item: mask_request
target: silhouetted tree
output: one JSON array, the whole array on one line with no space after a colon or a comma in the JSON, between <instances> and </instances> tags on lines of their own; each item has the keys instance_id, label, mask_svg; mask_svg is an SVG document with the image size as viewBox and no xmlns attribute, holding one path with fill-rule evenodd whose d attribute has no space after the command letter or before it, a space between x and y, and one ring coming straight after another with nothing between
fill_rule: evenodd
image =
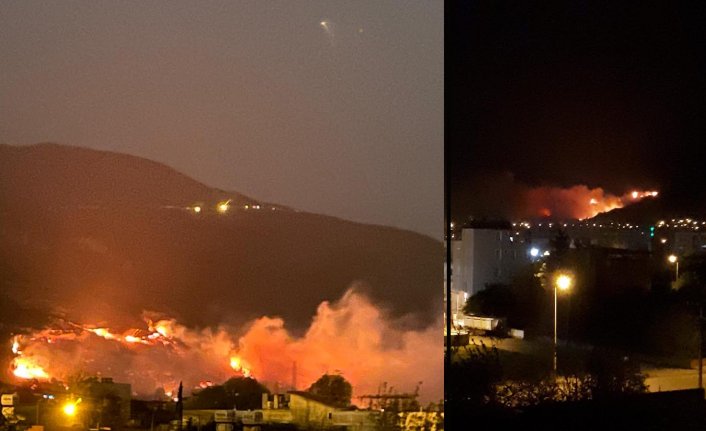
<instances>
[{"instance_id":1,"label":"silhouetted tree","mask_svg":"<svg viewBox=\"0 0 706 431\"><path fill-rule=\"evenodd\" d=\"M502 284L487 284L486 288L475 294L467 300L463 311L468 314L477 314L486 316L501 317L506 317L512 313L515 304L515 300L510 286Z\"/></svg>"},{"instance_id":2,"label":"silhouetted tree","mask_svg":"<svg viewBox=\"0 0 706 431\"><path fill-rule=\"evenodd\" d=\"M591 354L588 364L588 370L592 378L591 387L592 399L601 398L614 397L626 394L642 393L646 392L645 377L641 374L639 365L636 361L625 355L617 352L600 349L594 349Z\"/></svg>"},{"instance_id":3,"label":"silhouetted tree","mask_svg":"<svg viewBox=\"0 0 706 431\"><path fill-rule=\"evenodd\" d=\"M495 404L496 400L496 387L503 377L498 351L495 346L489 346L483 343L474 343L454 350L452 356L453 360L450 365L445 371L446 377L447 410L460 411L478 408Z\"/></svg>"},{"instance_id":4,"label":"silhouetted tree","mask_svg":"<svg viewBox=\"0 0 706 431\"><path fill-rule=\"evenodd\" d=\"M528 268L516 276L509 285L497 284L491 284L468 299L464 307L464 313L507 318L507 322L511 327L524 329L533 326L537 326L541 318L547 300L546 293L541 286L540 280L534 276L533 267Z\"/></svg>"},{"instance_id":5,"label":"silhouetted tree","mask_svg":"<svg viewBox=\"0 0 706 431\"><path fill-rule=\"evenodd\" d=\"M257 409L261 408L263 393L270 393L267 389L253 378L237 377L228 380L222 385L217 385L206 388L195 394L185 402L185 408L192 409L229 409L236 408L240 410Z\"/></svg>"},{"instance_id":6,"label":"silhouetted tree","mask_svg":"<svg viewBox=\"0 0 706 431\"><path fill-rule=\"evenodd\" d=\"M324 374L306 390L307 392L316 395L325 399L335 406L340 407L347 407L351 404L352 388L351 384L340 375L334 375Z\"/></svg>"}]
</instances>

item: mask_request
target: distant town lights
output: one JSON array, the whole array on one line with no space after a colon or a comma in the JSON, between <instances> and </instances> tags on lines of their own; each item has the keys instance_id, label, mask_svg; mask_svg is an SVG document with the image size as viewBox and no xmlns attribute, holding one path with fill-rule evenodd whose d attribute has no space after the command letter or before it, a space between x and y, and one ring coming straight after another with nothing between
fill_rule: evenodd
<instances>
[{"instance_id":1,"label":"distant town lights","mask_svg":"<svg viewBox=\"0 0 706 431\"><path fill-rule=\"evenodd\" d=\"M229 209L229 206L231 201L229 198L229 200L222 202L219 203L217 207L218 212L222 214L226 213Z\"/></svg>"}]
</instances>

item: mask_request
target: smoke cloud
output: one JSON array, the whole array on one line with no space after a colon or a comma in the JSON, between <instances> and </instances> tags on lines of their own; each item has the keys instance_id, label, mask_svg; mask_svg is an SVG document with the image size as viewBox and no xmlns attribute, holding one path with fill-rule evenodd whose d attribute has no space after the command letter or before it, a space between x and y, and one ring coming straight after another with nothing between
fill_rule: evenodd
<instances>
[{"instance_id":1,"label":"smoke cloud","mask_svg":"<svg viewBox=\"0 0 706 431\"><path fill-rule=\"evenodd\" d=\"M15 337L13 345L13 359L9 372L17 380L29 378L66 380L77 373L112 377L117 381L132 383L136 395L149 399L162 391L170 394L183 379L185 388L194 388L212 383L220 383L233 376L250 375L274 389L290 389L296 381L296 389L305 389L324 373L340 373L353 385L354 397L374 393L383 381L403 392L411 392L421 380L420 402L437 401L443 397L443 342L441 321L423 330L409 330L376 306L354 286L337 301L321 303L306 333L301 338L290 334L283 319L276 317L262 317L240 329L224 326L202 329L188 328L171 319L164 319L154 313L145 313L146 327L119 332L108 328L62 322L32 333Z\"/></svg>"},{"instance_id":2,"label":"smoke cloud","mask_svg":"<svg viewBox=\"0 0 706 431\"><path fill-rule=\"evenodd\" d=\"M497 174L485 174L477 177L467 196L456 198L459 199L455 212L457 216L492 217L515 219L553 218L561 220L590 218L602 213L626 206L648 197L657 197L658 191L629 190L622 195L613 194L600 187L592 188L586 185L575 185L568 187L562 187L547 185L533 187L518 181L511 173Z\"/></svg>"}]
</instances>

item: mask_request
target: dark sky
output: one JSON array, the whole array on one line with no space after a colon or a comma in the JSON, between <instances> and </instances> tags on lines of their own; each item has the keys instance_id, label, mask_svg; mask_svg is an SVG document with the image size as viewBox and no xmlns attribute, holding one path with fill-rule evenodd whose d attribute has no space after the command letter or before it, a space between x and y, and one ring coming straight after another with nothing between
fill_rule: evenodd
<instances>
[{"instance_id":1,"label":"dark sky","mask_svg":"<svg viewBox=\"0 0 706 431\"><path fill-rule=\"evenodd\" d=\"M443 3L435 1L283 1L139 2L93 1L53 2L17 0L0 3L0 143L29 144L47 141L129 153L163 162L207 184L306 210L355 220L407 228L441 238L443 222Z\"/></svg>"},{"instance_id":2,"label":"dark sky","mask_svg":"<svg viewBox=\"0 0 706 431\"><path fill-rule=\"evenodd\" d=\"M570 1L566 2L512 2L482 1L449 5L447 16L446 62L448 157L447 172L457 204L470 198L469 185L486 171L510 171L517 181L533 186L542 184L566 187L576 184L602 187L618 195L633 187L657 188L674 196L697 192L703 195L706 130L706 24L706 8L676 6L669 2Z\"/></svg>"}]
</instances>

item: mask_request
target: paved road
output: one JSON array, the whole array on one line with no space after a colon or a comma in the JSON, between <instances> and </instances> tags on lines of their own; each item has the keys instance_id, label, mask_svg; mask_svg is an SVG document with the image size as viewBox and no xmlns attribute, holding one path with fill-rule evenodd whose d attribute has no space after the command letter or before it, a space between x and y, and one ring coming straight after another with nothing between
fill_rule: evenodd
<instances>
[{"instance_id":1,"label":"paved road","mask_svg":"<svg viewBox=\"0 0 706 431\"><path fill-rule=\"evenodd\" d=\"M646 376L645 382L650 392L666 391L697 388L698 384L698 369L657 368L643 368L642 371Z\"/></svg>"},{"instance_id":2,"label":"paved road","mask_svg":"<svg viewBox=\"0 0 706 431\"><path fill-rule=\"evenodd\" d=\"M641 370L646 377L645 382L650 392L654 392L697 388L698 384L698 370L687 368L660 368L643 364ZM483 342L488 345L496 345L498 349L538 357L548 357L551 353L551 342L544 340L535 340L531 341L508 338L509 339L492 339L485 337L477 337L471 337L478 342ZM706 371L705 369L704 381L706 386Z\"/></svg>"}]
</instances>

